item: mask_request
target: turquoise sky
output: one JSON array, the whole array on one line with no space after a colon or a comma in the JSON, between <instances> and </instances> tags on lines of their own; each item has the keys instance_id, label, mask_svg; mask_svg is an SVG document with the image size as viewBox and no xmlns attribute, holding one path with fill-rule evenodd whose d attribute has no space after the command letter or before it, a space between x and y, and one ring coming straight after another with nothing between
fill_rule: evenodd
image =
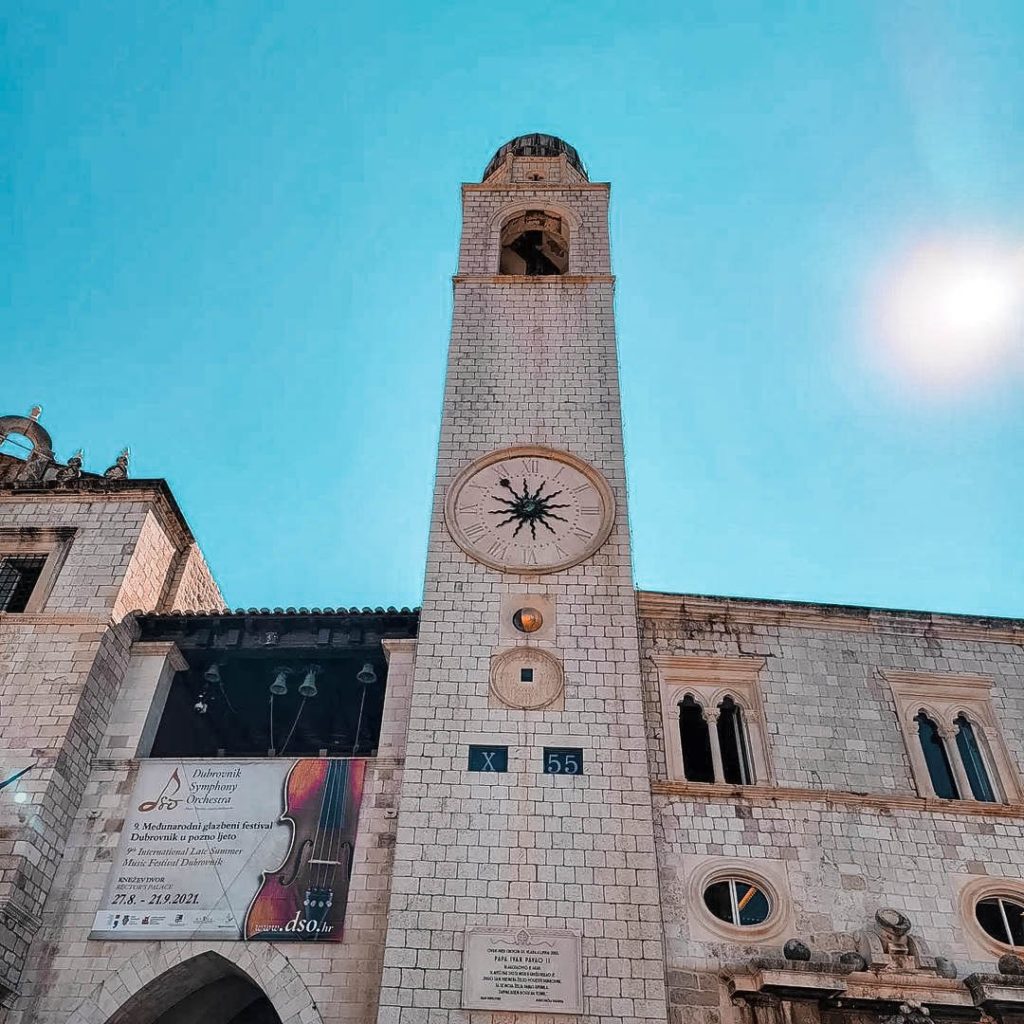
<instances>
[{"instance_id":1,"label":"turquoise sky","mask_svg":"<svg viewBox=\"0 0 1024 1024\"><path fill-rule=\"evenodd\" d=\"M232 607L419 603L459 223L459 182L478 180L494 149L512 135L537 130L560 134L578 148L595 179L612 181L612 224L636 577L641 588L1024 616L1024 339L985 379L939 392L870 358L869 292L882 267L922 237L987 231L1024 245L1024 3L1009 2L557 3L131 2L29 0L5 4L0 116L4 152L0 414L41 404L61 460L83 445L88 469L101 472L128 442L134 475L168 479Z\"/></svg>"}]
</instances>

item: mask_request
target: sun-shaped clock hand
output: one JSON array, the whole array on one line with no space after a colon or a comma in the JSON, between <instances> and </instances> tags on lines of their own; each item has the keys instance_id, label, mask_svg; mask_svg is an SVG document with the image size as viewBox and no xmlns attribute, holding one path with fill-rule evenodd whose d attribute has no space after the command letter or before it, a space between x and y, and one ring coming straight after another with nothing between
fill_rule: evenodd
<instances>
[{"instance_id":1,"label":"sun-shaped clock hand","mask_svg":"<svg viewBox=\"0 0 1024 1024\"><path fill-rule=\"evenodd\" d=\"M551 532L556 533L548 520L568 521L553 510L571 507L567 504L555 503L555 499L563 493L559 490L544 496L546 481L542 481L537 490L531 493L526 480L522 480L522 493L517 492L509 479L504 478L499 481L499 486L504 487L512 496L511 500L495 494L491 497L505 507L494 510L489 510L489 514L507 516L497 526L509 525L514 522L517 524L512 536L517 536L524 526L528 526L534 540L537 536L537 524Z\"/></svg>"}]
</instances>

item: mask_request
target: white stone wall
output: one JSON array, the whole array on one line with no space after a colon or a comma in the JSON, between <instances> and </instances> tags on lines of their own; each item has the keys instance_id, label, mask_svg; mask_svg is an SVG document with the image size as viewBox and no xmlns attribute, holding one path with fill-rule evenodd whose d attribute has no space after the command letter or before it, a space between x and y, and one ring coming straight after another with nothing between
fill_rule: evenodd
<instances>
[{"instance_id":1,"label":"white stone wall","mask_svg":"<svg viewBox=\"0 0 1024 1024\"><path fill-rule=\"evenodd\" d=\"M13 800L9 789L0 803L0 989L8 1006L15 1002L13 990L24 992L23 1006L31 1006L37 994L22 968L58 951L64 933L53 933L47 946L45 920L65 905L67 892L52 889L56 872L69 869L65 853L80 843L81 833L72 834L109 716L127 669L133 633L129 610L158 608L178 567L196 548L183 523L170 511L159 489L133 485L100 493L70 489L23 491L5 487L0 495L0 542L26 536L25 530L71 531L64 556L44 605L32 613L0 613L0 763L7 772L34 765L16 787L27 799L22 804ZM220 594L200 558L192 573L192 592L220 605Z\"/></svg>"},{"instance_id":2,"label":"white stone wall","mask_svg":"<svg viewBox=\"0 0 1024 1024\"><path fill-rule=\"evenodd\" d=\"M645 679L652 709L657 698L657 677L650 654L683 654L754 655L766 659L759 677L775 779L780 786L848 790L879 794L915 795L906 747L898 725L891 687L882 674L887 670L945 673L988 677L992 682L991 701L1018 772L1024 764L1024 655L1019 644L940 637L929 625L894 618L891 625L865 629L857 618L821 620L817 628L742 622L742 609L734 601L727 619L647 617L643 622ZM656 778L665 778L661 716L650 714L652 770Z\"/></svg>"},{"instance_id":3,"label":"white stone wall","mask_svg":"<svg viewBox=\"0 0 1024 1024\"><path fill-rule=\"evenodd\" d=\"M956 961L961 978L973 971L993 972L998 952L978 942L960 893L969 882L987 877L1019 884L1024 880L1024 806L997 806L919 798L915 789L890 687L881 673L888 669L984 676L992 680L992 701L1016 771L1024 770L1024 648L1009 637L1021 624L962 620L807 608L797 610L805 625L785 624L786 615L758 602L699 600L700 612L659 595L657 612L641 593L644 673L665 930L671 1020L712 1024L732 1015L719 974L721 967L768 955L779 956L784 939L798 936L821 955L855 949L853 934L869 924L877 908L891 905L907 914L933 953ZM664 743L679 743L678 733L664 736L657 673L649 655L657 653L764 657L760 680L776 787L735 788L667 783ZM788 920L781 932L749 942L714 933L694 882L700 867L711 859L759 872L779 887Z\"/></svg>"},{"instance_id":4,"label":"white stone wall","mask_svg":"<svg viewBox=\"0 0 1024 1024\"><path fill-rule=\"evenodd\" d=\"M464 228L455 300L423 607L419 635L379 1018L382 1024L490 1020L491 1014L461 1011L463 935L470 926L570 927L583 935L584 1019L659 1020L665 1014L661 926L646 758L623 461L613 311L613 282L608 276L607 187L586 185L564 188L464 187ZM441 520L447 485L468 462L495 449L521 443L551 445L588 460L608 478L618 502L618 517L609 540L591 560L556 575L527 577L497 573L470 559L450 540ZM491 707L488 698L489 659L499 643L499 605L503 593L541 591L555 598L559 652L565 667L565 711L524 712ZM550 208L570 214L570 276L563 278L495 278L501 210ZM541 775L542 746L557 743L585 748L586 776L573 778ZM487 741L509 744L509 772L501 775L467 774L467 744Z\"/></svg>"},{"instance_id":5,"label":"white stone wall","mask_svg":"<svg viewBox=\"0 0 1024 1024\"><path fill-rule=\"evenodd\" d=\"M35 764L19 785L29 800L22 805L6 799L0 805L0 985L15 987L90 769L90 762L127 662L132 628L120 622L131 607L157 607L178 555L190 543L179 524L158 518L159 496L147 490L96 495L56 490L26 494L7 488L0 496L0 543L32 529L72 531L65 556L44 605L37 613L0 613L0 763L11 771ZM172 525L178 527L176 542L169 538Z\"/></svg>"}]
</instances>

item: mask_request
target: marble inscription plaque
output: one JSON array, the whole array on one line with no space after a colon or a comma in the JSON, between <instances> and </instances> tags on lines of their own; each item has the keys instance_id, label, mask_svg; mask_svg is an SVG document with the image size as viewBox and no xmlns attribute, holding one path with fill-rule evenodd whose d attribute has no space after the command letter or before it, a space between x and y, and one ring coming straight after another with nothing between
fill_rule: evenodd
<instances>
[{"instance_id":1,"label":"marble inscription plaque","mask_svg":"<svg viewBox=\"0 0 1024 1024\"><path fill-rule=\"evenodd\" d=\"M463 961L463 1009L576 1014L582 1012L582 967L580 937L573 932L557 929L521 929L477 928L466 931Z\"/></svg>"}]
</instances>

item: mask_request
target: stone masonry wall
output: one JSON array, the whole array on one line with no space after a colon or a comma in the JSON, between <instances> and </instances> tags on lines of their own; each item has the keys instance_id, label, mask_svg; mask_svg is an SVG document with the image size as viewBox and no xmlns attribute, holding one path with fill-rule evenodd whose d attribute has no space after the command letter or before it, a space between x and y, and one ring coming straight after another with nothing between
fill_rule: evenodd
<instances>
[{"instance_id":1,"label":"stone masonry wall","mask_svg":"<svg viewBox=\"0 0 1024 1024\"><path fill-rule=\"evenodd\" d=\"M217 585L198 545L193 543L183 555L179 555L176 570L170 583L168 596L161 604L160 611L195 610L214 610L220 608L224 602Z\"/></svg>"},{"instance_id":2,"label":"stone masonry wall","mask_svg":"<svg viewBox=\"0 0 1024 1024\"><path fill-rule=\"evenodd\" d=\"M128 607L157 608L176 553L154 513L154 496L136 492L98 495L52 490L25 495L11 490L0 495L0 540L28 527L73 530L66 557L40 613L0 613L0 762L11 771L34 765L18 786L30 798L24 803L0 801L0 989L15 990L28 944L34 933L89 776L92 761L127 664L132 635L131 621L120 622Z\"/></svg>"},{"instance_id":3,"label":"stone masonry wall","mask_svg":"<svg viewBox=\"0 0 1024 1024\"><path fill-rule=\"evenodd\" d=\"M112 615L116 622L133 611L148 609L157 606L167 586L169 576L173 569L176 553L174 544L153 513L149 510L145 515L120 587L116 589L117 596Z\"/></svg>"},{"instance_id":4,"label":"stone masonry wall","mask_svg":"<svg viewBox=\"0 0 1024 1024\"><path fill-rule=\"evenodd\" d=\"M878 907L893 906L906 913L934 953L954 959L962 977L973 970L992 972L998 952L979 943L966 923L959 893L967 883L989 876L1021 885L1024 875L1024 806L999 807L987 815L977 803L918 798L890 689L880 672L886 669L984 675L993 680L992 700L1017 772L1024 766L1024 651L1020 644L944 635L930 623L899 617L829 614L803 626L764 622L764 606L734 600L714 613L688 614L680 597L678 612L645 615L641 620L647 715L667 949L670 1018L679 1024L713 1024L732 1015L719 975L720 967L756 956L778 955L785 939L796 935L821 952L853 950L853 933L867 925ZM665 743L679 742L678 734L664 737L656 672L650 654L761 655L767 662L759 676L776 787L702 793L700 784L666 786ZM784 930L753 943L715 931L695 881L703 865L711 861L757 872L777 886L787 919ZM761 612L744 623L744 604Z\"/></svg>"},{"instance_id":5,"label":"stone masonry wall","mask_svg":"<svg viewBox=\"0 0 1024 1024\"><path fill-rule=\"evenodd\" d=\"M926 626L894 618L892 627L865 628L860 620L851 616L845 629L838 618L820 628L743 623L734 601L728 617L670 620L661 616L642 619L645 678L651 735L651 767L654 778L665 778L661 715L653 713L657 703L657 676L650 656L656 653L754 655L767 659L760 676L771 758L778 785L909 795L916 793L890 687L881 672L891 670L981 675L993 680L991 700L1011 754L1018 766L1024 765L1024 651L1018 644L942 638Z\"/></svg>"}]
</instances>

